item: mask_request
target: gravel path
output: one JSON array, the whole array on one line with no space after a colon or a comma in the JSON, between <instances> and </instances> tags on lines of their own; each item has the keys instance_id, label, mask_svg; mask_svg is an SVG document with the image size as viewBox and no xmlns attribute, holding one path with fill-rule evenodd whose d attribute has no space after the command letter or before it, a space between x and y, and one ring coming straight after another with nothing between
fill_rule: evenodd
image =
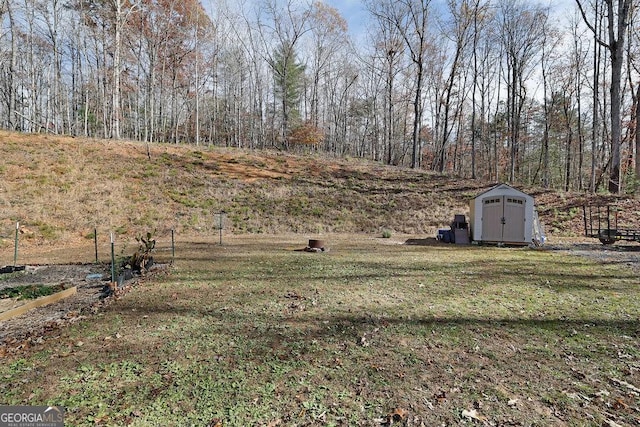
<instances>
[{"instance_id":1,"label":"gravel path","mask_svg":"<svg viewBox=\"0 0 640 427\"><path fill-rule=\"evenodd\" d=\"M578 256L586 257L605 264L616 263L631 268L636 274L640 273L640 244L631 242L621 242L611 245L604 245L598 242L560 242L546 245L545 249L554 251L558 251Z\"/></svg>"}]
</instances>

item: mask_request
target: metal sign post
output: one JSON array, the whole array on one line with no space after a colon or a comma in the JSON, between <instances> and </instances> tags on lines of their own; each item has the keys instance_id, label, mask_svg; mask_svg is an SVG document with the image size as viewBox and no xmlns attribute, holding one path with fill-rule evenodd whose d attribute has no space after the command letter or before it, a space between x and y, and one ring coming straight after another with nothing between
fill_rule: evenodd
<instances>
[{"instance_id":1,"label":"metal sign post","mask_svg":"<svg viewBox=\"0 0 640 427\"><path fill-rule=\"evenodd\" d=\"M17 266L18 251L19 231L20 227L19 226L19 222L16 222L15 236L14 245L14 267Z\"/></svg>"},{"instance_id":2,"label":"metal sign post","mask_svg":"<svg viewBox=\"0 0 640 427\"><path fill-rule=\"evenodd\" d=\"M95 261L96 265L99 261L98 252L98 242L97 231L97 227L95 227L94 230L94 245L95 257Z\"/></svg>"},{"instance_id":3,"label":"metal sign post","mask_svg":"<svg viewBox=\"0 0 640 427\"><path fill-rule=\"evenodd\" d=\"M115 252L114 250L115 246L115 242L113 232L111 232L110 235L111 256L111 282L115 284Z\"/></svg>"},{"instance_id":4,"label":"metal sign post","mask_svg":"<svg viewBox=\"0 0 640 427\"><path fill-rule=\"evenodd\" d=\"M175 258L175 238L174 233L175 235L175 231L173 228L171 231L171 240L172 258L172 262Z\"/></svg>"},{"instance_id":5,"label":"metal sign post","mask_svg":"<svg viewBox=\"0 0 640 427\"><path fill-rule=\"evenodd\" d=\"M226 215L226 211L221 211L219 212L214 214L214 228L219 230L219 244L222 245L222 232L223 232Z\"/></svg>"}]
</instances>

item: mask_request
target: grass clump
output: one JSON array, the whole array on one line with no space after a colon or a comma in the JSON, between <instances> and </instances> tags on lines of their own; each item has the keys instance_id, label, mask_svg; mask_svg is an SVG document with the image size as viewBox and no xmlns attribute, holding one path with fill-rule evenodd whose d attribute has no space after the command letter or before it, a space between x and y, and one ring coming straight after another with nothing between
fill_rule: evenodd
<instances>
[{"instance_id":1,"label":"grass clump","mask_svg":"<svg viewBox=\"0 0 640 427\"><path fill-rule=\"evenodd\" d=\"M53 286L49 285L43 285L32 284L28 285L24 285L7 288L0 290L0 299L13 298L20 300L25 300L36 299L40 297L52 295L53 294L65 290L64 285L57 285Z\"/></svg>"}]
</instances>

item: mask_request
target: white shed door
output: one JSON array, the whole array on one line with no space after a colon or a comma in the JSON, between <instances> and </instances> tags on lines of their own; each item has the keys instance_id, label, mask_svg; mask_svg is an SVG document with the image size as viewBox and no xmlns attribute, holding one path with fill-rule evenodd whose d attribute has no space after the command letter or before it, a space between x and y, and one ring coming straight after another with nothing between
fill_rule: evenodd
<instances>
[{"instance_id":1,"label":"white shed door","mask_svg":"<svg viewBox=\"0 0 640 427\"><path fill-rule=\"evenodd\" d=\"M502 222L504 209L503 206L504 197L498 196L500 197L490 197L483 199L482 220L482 241L502 241L503 230L503 226Z\"/></svg>"},{"instance_id":2,"label":"white shed door","mask_svg":"<svg viewBox=\"0 0 640 427\"><path fill-rule=\"evenodd\" d=\"M482 241L507 242L523 242L525 237L524 233L525 227L525 209L526 201L524 197L504 196L499 196L495 197L490 197L483 200L482 231Z\"/></svg>"},{"instance_id":3,"label":"white shed door","mask_svg":"<svg viewBox=\"0 0 640 427\"><path fill-rule=\"evenodd\" d=\"M504 215L505 219L503 231L503 241L508 242L523 242L525 238L525 206L526 200L521 197L505 197L504 206Z\"/></svg>"}]
</instances>

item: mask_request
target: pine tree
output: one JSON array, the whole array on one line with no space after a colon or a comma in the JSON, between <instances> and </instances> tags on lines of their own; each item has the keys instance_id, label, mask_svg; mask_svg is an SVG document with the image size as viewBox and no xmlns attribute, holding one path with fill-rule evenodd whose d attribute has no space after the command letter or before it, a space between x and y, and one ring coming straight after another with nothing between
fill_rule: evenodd
<instances>
[{"instance_id":1,"label":"pine tree","mask_svg":"<svg viewBox=\"0 0 640 427\"><path fill-rule=\"evenodd\" d=\"M278 47L274 53L271 64L274 74L274 92L276 99L280 101L281 112L282 116L282 138L286 142L289 130L295 122L300 117L298 106L303 88L305 67L302 63L298 62L296 56L293 46L285 42Z\"/></svg>"}]
</instances>

